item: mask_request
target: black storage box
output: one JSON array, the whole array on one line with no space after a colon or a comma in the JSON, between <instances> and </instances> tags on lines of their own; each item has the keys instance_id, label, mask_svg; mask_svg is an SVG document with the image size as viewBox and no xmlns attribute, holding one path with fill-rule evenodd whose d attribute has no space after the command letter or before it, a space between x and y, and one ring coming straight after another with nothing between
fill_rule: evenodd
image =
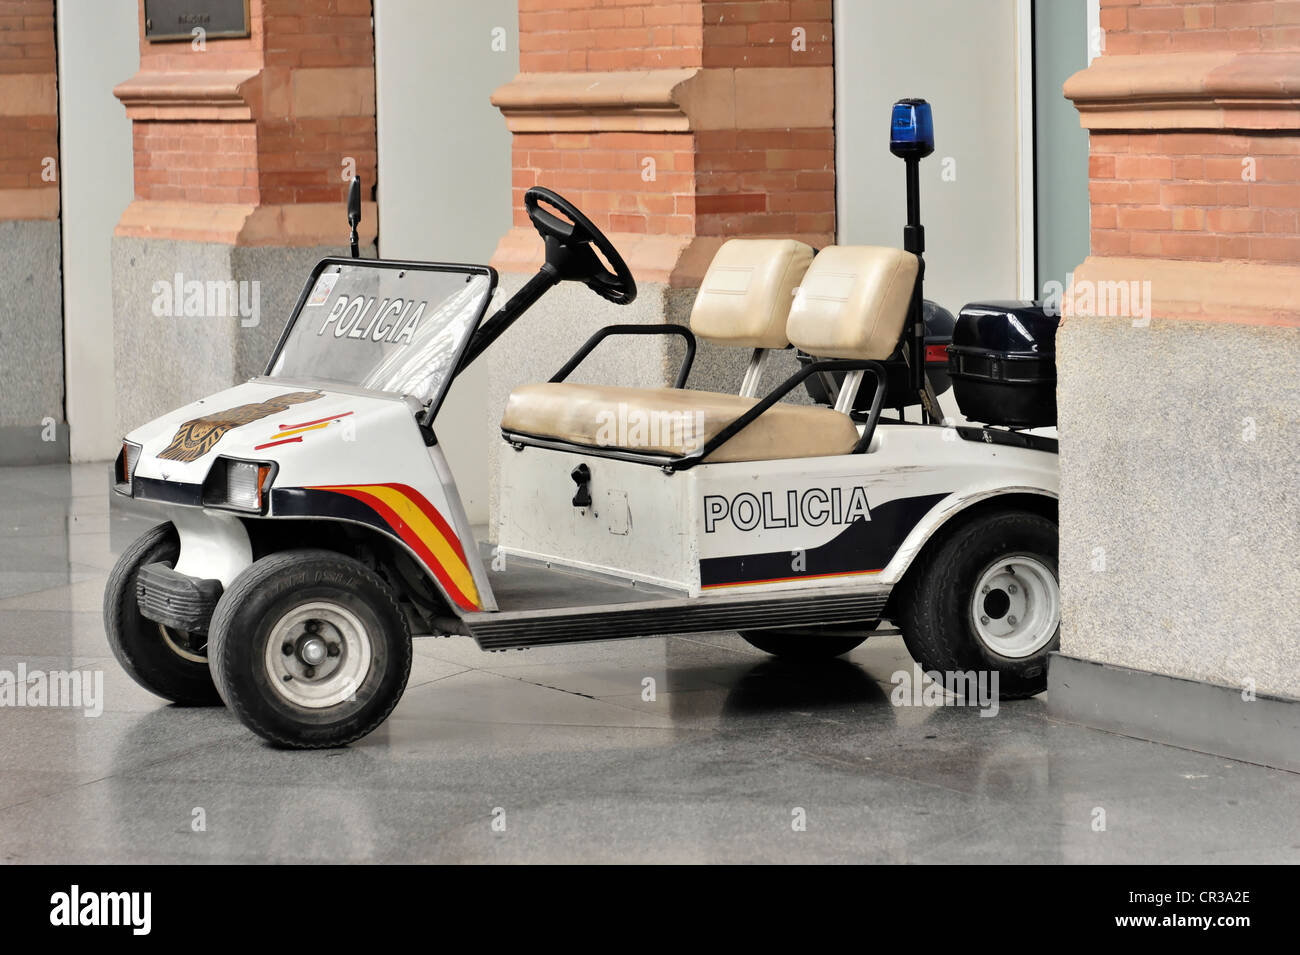
<instances>
[{"instance_id":1,"label":"black storage box","mask_svg":"<svg viewBox=\"0 0 1300 955\"><path fill-rule=\"evenodd\" d=\"M929 380L937 395L943 395L949 388L947 348L952 339L955 320L951 312L929 299L923 301L923 312L926 328L926 369ZM890 358L883 361L887 382L882 408L887 410L911 407L920 403L919 395L911 390L909 369L900 347ZM867 374L859 391L852 410L852 418L864 420L869 412L874 395L874 379ZM805 380L805 389L816 403L830 405L834 403L834 397L820 378L814 375ZM806 364L814 359L802 352L797 352L800 364ZM838 387L842 382L843 373L831 373Z\"/></svg>"},{"instance_id":2,"label":"black storage box","mask_svg":"<svg viewBox=\"0 0 1300 955\"><path fill-rule=\"evenodd\" d=\"M948 369L958 407L965 418L976 422L1018 428L1054 426L1057 421L1056 394L1055 336L1059 318L1046 313L1041 303L1016 302L969 303L959 313L949 350Z\"/></svg>"}]
</instances>

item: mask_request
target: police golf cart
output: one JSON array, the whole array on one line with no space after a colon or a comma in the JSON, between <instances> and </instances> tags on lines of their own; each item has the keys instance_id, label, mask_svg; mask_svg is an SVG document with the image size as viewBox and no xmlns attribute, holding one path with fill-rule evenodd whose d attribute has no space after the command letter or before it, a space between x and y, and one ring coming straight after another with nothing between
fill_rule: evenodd
<instances>
[{"instance_id":1,"label":"police golf cart","mask_svg":"<svg viewBox=\"0 0 1300 955\"><path fill-rule=\"evenodd\" d=\"M106 586L107 635L121 664L143 687L181 704L226 703L249 728L278 745L309 748L347 744L377 728L399 702L411 667L413 634L466 634L488 650L727 629L777 656L807 659L844 654L887 619L900 628L911 653L927 671L997 670L1004 698L1040 693L1059 629L1055 442L1022 429L1054 421L1051 321L1029 305L980 305L962 311L946 352L955 397L975 425L945 425L929 376L921 288L923 237L916 194L918 161L933 148L926 103L904 100L895 107L892 148L907 161L910 210L904 248L810 246L788 239L733 239L721 246L702 283L689 326L611 325L592 337L549 382L519 385L509 396L500 428L505 441L496 543L506 569L493 572L473 534L436 435L437 414L451 382L545 292L561 281L579 281L612 304L629 304L637 293L633 277L611 242L571 203L544 188L528 190L525 209L545 243L545 265L486 321L497 277L490 267L329 257L315 266L264 375L165 415L127 435L115 465L114 492L160 505L168 517L125 551ZM673 387L646 389L576 383L569 378L593 348L643 333L679 337L685 354ZM734 395L692 390L689 375L697 338L752 351L749 369ZM761 396L758 379L768 353L793 346L808 356L795 375ZM823 407L780 400L812 380L833 403ZM356 184L348 202L354 240L360 205ZM902 405L920 405L919 421L908 422ZM888 394L901 369L904 398Z\"/></svg>"}]
</instances>

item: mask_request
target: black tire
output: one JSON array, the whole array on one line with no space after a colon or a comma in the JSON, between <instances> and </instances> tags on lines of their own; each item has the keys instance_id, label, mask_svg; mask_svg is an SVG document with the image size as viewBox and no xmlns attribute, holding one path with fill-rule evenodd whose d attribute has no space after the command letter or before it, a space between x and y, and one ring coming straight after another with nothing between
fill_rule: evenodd
<instances>
[{"instance_id":1,"label":"black tire","mask_svg":"<svg viewBox=\"0 0 1300 955\"><path fill-rule=\"evenodd\" d=\"M109 577L104 596L103 615L106 634L113 654L129 675L141 686L150 692L181 705L194 706L220 705L221 699L213 683L206 658L191 642L188 633L165 633L160 624L141 615L138 608L136 587L139 568L159 561L173 567L179 556L179 539L173 524L163 523L151 529L131 544L118 560ZM199 660L188 659L176 650L183 645L193 655L203 657ZM193 643L201 645L201 637Z\"/></svg>"},{"instance_id":2,"label":"black tire","mask_svg":"<svg viewBox=\"0 0 1300 955\"><path fill-rule=\"evenodd\" d=\"M739 632L740 636L756 648L784 660L796 662L806 662L826 660L846 654L867 640L867 635L849 635L831 634L808 631L753 630Z\"/></svg>"},{"instance_id":3,"label":"black tire","mask_svg":"<svg viewBox=\"0 0 1300 955\"><path fill-rule=\"evenodd\" d=\"M1036 695L1046 689L1048 655L1060 645L1059 617L1054 634L1044 645L1028 656L1012 657L995 652L979 637L971 607L975 586L981 574L995 562L1016 555L1032 557L1048 568L1057 580L1059 543L1057 524L1040 515L1019 509L984 513L959 526L922 557L924 561L902 585L897 607L897 621L911 656L928 672L998 671L1000 698L1015 699Z\"/></svg>"},{"instance_id":4,"label":"black tire","mask_svg":"<svg viewBox=\"0 0 1300 955\"><path fill-rule=\"evenodd\" d=\"M258 560L239 575L218 602L210 630L210 663L217 688L230 708L246 726L278 747L309 749L342 746L368 735L387 718L404 692L412 661L412 643L407 621L392 591L383 579L355 559L327 550L301 549L280 552ZM282 619L314 602L326 605L325 613L353 615L361 626L357 640L364 642L370 665L353 681L346 681L352 696L324 706L302 706L276 688L267 647ZM327 622L307 620L308 631L314 623L321 633L342 633ZM301 658L286 652L285 666L303 666ZM339 666L350 665L351 656L346 649L338 654ZM313 681L302 675L295 687L311 688ZM345 638L331 644L331 658L339 645L348 646ZM295 640L308 638L306 629ZM280 645L293 646L287 638Z\"/></svg>"}]
</instances>

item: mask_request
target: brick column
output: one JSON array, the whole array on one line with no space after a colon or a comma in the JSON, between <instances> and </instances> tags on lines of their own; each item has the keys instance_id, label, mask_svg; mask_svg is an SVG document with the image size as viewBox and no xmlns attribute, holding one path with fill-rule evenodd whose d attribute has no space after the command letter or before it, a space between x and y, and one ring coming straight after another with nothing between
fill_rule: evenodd
<instances>
[{"instance_id":1,"label":"brick column","mask_svg":"<svg viewBox=\"0 0 1300 955\"><path fill-rule=\"evenodd\" d=\"M1092 253L1076 274L1078 314L1067 315L1058 339L1062 486L1061 517L1065 655L1300 698L1300 563L1300 465L1300 60L1300 2L1148 2L1101 0L1106 52L1064 86L1091 135Z\"/></svg>"},{"instance_id":2,"label":"brick column","mask_svg":"<svg viewBox=\"0 0 1300 955\"><path fill-rule=\"evenodd\" d=\"M59 266L61 251L59 220L57 85L53 0L0 0L0 301L5 304L0 310L0 465L67 460L67 440L63 406L62 292Z\"/></svg>"},{"instance_id":3,"label":"brick column","mask_svg":"<svg viewBox=\"0 0 1300 955\"><path fill-rule=\"evenodd\" d=\"M541 264L541 245L523 210L523 194L530 185L546 185L571 199L607 232L628 261L641 289L638 301L626 310L604 305L584 288L564 286L547 296L491 354L489 427L495 427L508 388L526 380L546 380L591 330L614 321L685 321L697 286L719 244L732 236L790 236L824 247L835 235L832 31L830 0L762 0L604 3L597 0L519 0L520 75L492 96L513 134L515 226L500 242L494 260L508 292ZM644 340L602 348L583 371L588 379L659 386L672 379L677 343ZM691 387L735 391L748 355L704 347L697 358ZM789 367L778 363L769 381Z\"/></svg>"},{"instance_id":4,"label":"brick column","mask_svg":"<svg viewBox=\"0 0 1300 955\"><path fill-rule=\"evenodd\" d=\"M514 135L516 230L504 239L496 260L504 268L529 268L538 260L521 200L527 187L542 183L566 195L618 239L639 278L685 288L698 280L719 243L732 235L791 235L824 246L835 232L831 0L653 3L608 6L595 0L520 0L520 76L493 96Z\"/></svg>"},{"instance_id":5,"label":"brick column","mask_svg":"<svg viewBox=\"0 0 1300 955\"><path fill-rule=\"evenodd\" d=\"M197 396L260 371L315 259L346 244L346 176L355 170L366 187L361 241L373 245L377 228L374 194L376 164L374 53L370 0L250 0L250 37L155 43L145 37L141 2L141 69L114 90L134 124L136 197L115 229L114 254L118 420L125 429ZM180 274L184 283L241 282L249 301L256 282L259 315L172 315L159 293Z\"/></svg>"}]
</instances>

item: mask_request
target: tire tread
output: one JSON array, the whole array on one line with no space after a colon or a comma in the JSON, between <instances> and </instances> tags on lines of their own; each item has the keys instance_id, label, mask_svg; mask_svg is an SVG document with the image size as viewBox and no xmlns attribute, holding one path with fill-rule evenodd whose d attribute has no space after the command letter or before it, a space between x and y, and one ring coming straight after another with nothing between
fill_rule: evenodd
<instances>
[{"instance_id":1,"label":"tire tread","mask_svg":"<svg viewBox=\"0 0 1300 955\"><path fill-rule=\"evenodd\" d=\"M400 685L405 688L412 662L411 639L405 616L390 586L378 574L346 555L322 548L303 548L278 552L258 560L239 575L218 603L209 632L209 655L214 683L223 700L245 725L265 739L280 747L298 749L327 749L346 745L366 736L386 720L398 703L401 693L395 694L389 704L347 736L328 741L306 742L286 736L267 724L230 692L225 651L230 635L230 622L245 599L269 577L306 559L323 559L348 562L350 570L373 584L390 605L396 617L402 622L404 652L397 664L403 668Z\"/></svg>"},{"instance_id":2,"label":"tire tread","mask_svg":"<svg viewBox=\"0 0 1300 955\"><path fill-rule=\"evenodd\" d=\"M185 706L207 706L220 704L223 700L210 684L192 676L183 680L176 675L158 671L133 651L127 639L127 621L124 617L123 600L132 578L147 555L177 533L170 521L153 526L129 545L115 564L104 587L103 616L107 641L115 658L133 680L151 693Z\"/></svg>"},{"instance_id":3,"label":"tire tread","mask_svg":"<svg viewBox=\"0 0 1300 955\"><path fill-rule=\"evenodd\" d=\"M952 638L951 630L956 623L944 619L942 598L959 587L962 568L989 533L991 524L998 522L1027 534L1050 528L1052 534L1057 533L1056 525L1040 514L1018 509L1008 509L981 515L957 528L928 555L926 564L904 582L900 596L900 627L906 647L913 658L926 669L943 672L988 668L991 662L972 641L963 643ZM1004 670L1001 675L1002 699L1024 698L1042 692L1042 686Z\"/></svg>"}]
</instances>

